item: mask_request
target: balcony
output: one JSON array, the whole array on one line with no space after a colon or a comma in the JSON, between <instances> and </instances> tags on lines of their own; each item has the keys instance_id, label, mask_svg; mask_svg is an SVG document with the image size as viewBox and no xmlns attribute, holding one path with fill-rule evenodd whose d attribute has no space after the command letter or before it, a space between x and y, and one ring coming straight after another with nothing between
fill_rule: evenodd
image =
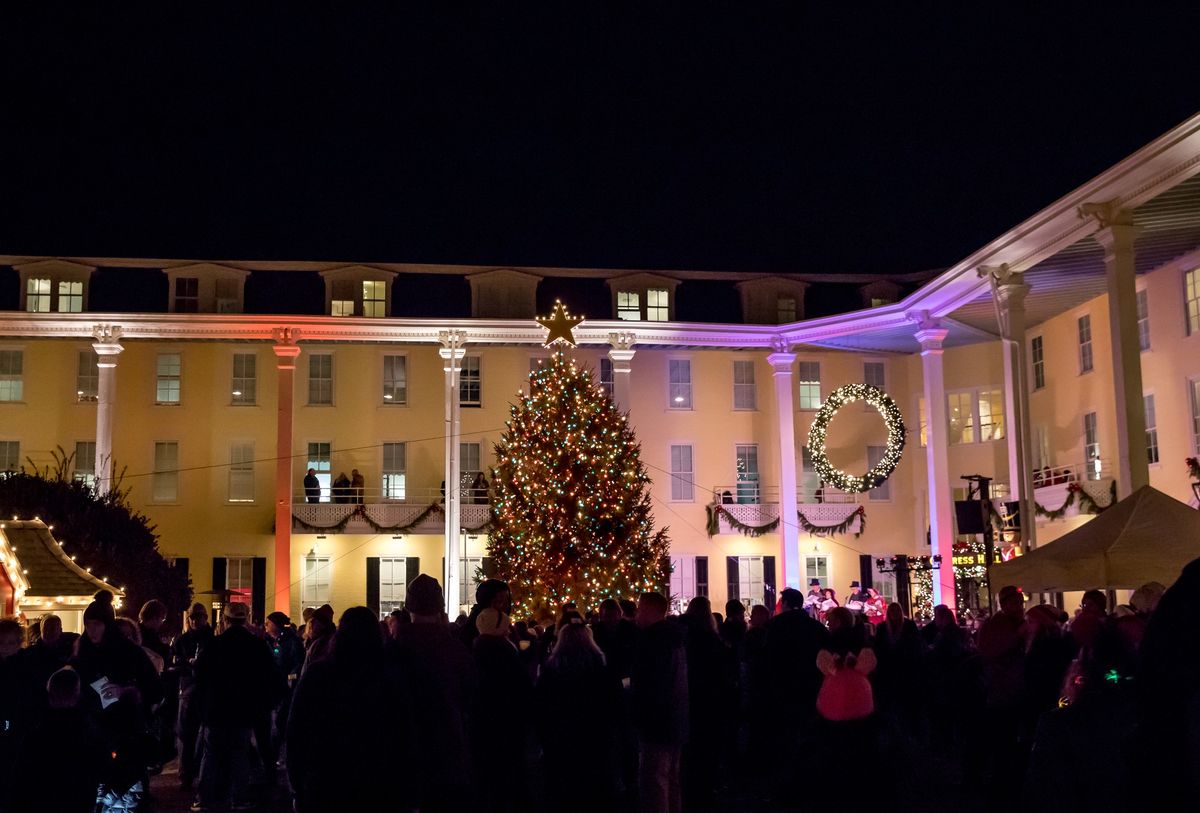
<instances>
[{"instance_id":1,"label":"balcony","mask_svg":"<svg viewBox=\"0 0 1200 813\"><path fill-rule=\"evenodd\" d=\"M303 491L292 498L293 533L336 533L359 534L397 533L440 535L444 533L445 517L443 496L440 489L406 489L403 497L387 496L377 489L363 489L360 495L349 489L324 488L317 502L309 502ZM490 517L490 507L486 490L462 489L460 508L461 527L469 531L482 532Z\"/></svg>"},{"instance_id":2,"label":"balcony","mask_svg":"<svg viewBox=\"0 0 1200 813\"><path fill-rule=\"evenodd\" d=\"M712 489L713 503L720 505L719 520L719 533L737 533L738 529L733 522L754 528L760 528L777 522L780 517L780 490L776 487L765 487L756 482L743 481L731 486L717 486ZM796 494L797 504L801 509L805 519L814 526L834 526L843 522L859 509L861 495L847 493L835 488L827 486L815 489L798 488Z\"/></svg>"},{"instance_id":3,"label":"balcony","mask_svg":"<svg viewBox=\"0 0 1200 813\"><path fill-rule=\"evenodd\" d=\"M1064 466L1044 467L1033 472L1034 498L1039 508L1038 523L1093 513L1108 507L1113 501L1115 481L1109 460L1102 458Z\"/></svg>"}]
</instances>

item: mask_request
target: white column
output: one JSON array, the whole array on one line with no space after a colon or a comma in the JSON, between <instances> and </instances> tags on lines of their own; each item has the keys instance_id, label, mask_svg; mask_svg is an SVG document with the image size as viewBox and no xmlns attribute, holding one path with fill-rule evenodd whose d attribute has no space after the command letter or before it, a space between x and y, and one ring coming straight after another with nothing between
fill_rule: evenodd
<instances>
[{"instance_id":1,"label":"white column","mask_svg":"<svg viewBox=\"0 0 1200 813\"><path fill-rule=\"evenodd\" d=\"M947 454L948 444L948 429L942 356L942 344L948 332L935 320L922 316L915 335L921 346L927 424L926 435L927 474L930 523L931 555L941 555L943 564L941 569L933 571L933 599L935 604L946 604L952 608L956 607L953 563L952 565L954 533Z\"/></svg>"},{"instance_id":2,"label":"white column","mask_svg":"<svg viewBox=\"0 0 1200 813\"><path fill-rule=\"evenodd\" d=\"M458 615L459 596L461 580L460 566L461 548L461 516L459 478L460 463L459 458L460 429L459 372L461 361L464 355L465 333L461 331L441 331L438 336L443 346L438 352L444 362L445 384L445 493L444 497L445 519L445 575L444 594L447 615L452 619Z\"/></svg>"},{"instance_id":3,"label":"white column","mask_svg":"<svg viewBox=\"0 0 1200 813\"><path fill-rule=\"evenodd\" d=\"M294 401L294 383L296 360L302 350L295 344L297 332L290 328L275 329L276 343L273 347L277 363L277 426L276 449L275 498L274 595L274 610L291 614L290 596L292 553L291 544L294 464L292 454Z\"/></svg>"},{"instance_id":4,"label":"white column","mask_svg":"<svg viewBox=\"0 0 1200 813\"><path fill-rule=\"evenodd\" d=\"M635 334L628 332L614 332L609 334L609 341L612 346L608 353L613 369L613 395L614 401L619 410L627 412L631 409L631 362L636 352L632 347L636 339Z\"/></svg>"},{"instance_id":5,"label":"white column","mask_svg":"<svg viewBox=\"0 0 1200 813\"><path fill-rule=\"evenodd\" d=\"M116 376L117 357L124 349L120 342L123 330L118 325L96 325L93 330L94 339L93 347L98 357L98 377L95 473L97 494L105 494L113 487L115 474L112 457L112 442L116 389Z\"/></svg>"},{"instance_id":6,"label":"white column","mask_svg":"<svg viewBox=\"0 0 1200 813\"><path fill-rule=\"evenodd\" d=\"M1025 350L1026 345L1024 300L1030 289L1023 281L1023 275L1012 271L1005 265L997 268L980 269L990 275L999 318L1003 350L1004 382L1010 498L1020 504L1022 546L1027 550L1036 546L1036 520L1034 509L1028 375Z\"/></svg>"},{"instance_id":7,"label":"white column","mask_svg":"<svg viewBox=\"0 0 1200 813\"><path fill-rule=\"evenodd\" d=\"M796 589L802 589L802 573L799 553L797 505L797 476L793 395L793 368L796 358L795 353L781 351L770 353L767 358L772 367L775 386L775 403L778 426L780 509L780 523L782 550L781 562L782 570L778 577L779 584Z\"/></svg>"},{"instance_id":8,"label":"white column","mask_svg":"<svg viewBox=\"0 0 1200 813\"><path fill-rule=\"evenodd\" d=\"M1117 477L1118 496L1123 498L1149 483L1148 459L1146 454L1144 402L1137 320L1134 244L1137 228L1133 225L1131 212L1116 207L1115 202L1081 206L1081 215L1094 217L1102 228L1094 236L1104 250L1109 312L1109 326L1116 414L1118 470Z\"/></svg>"}]
</instances>

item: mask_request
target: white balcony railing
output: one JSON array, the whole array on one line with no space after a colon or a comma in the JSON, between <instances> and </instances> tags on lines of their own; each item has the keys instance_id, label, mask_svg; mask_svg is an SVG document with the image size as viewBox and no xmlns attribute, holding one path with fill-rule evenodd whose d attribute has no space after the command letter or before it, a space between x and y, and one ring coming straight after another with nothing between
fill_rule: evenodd
<instances>
[{"instance_id":1,"label":"white balcony railing","mask_svg":"<svg viewBox=\"0 0 1200 813\"><path fill-rule=\"evenodd\" d=\"M777 487L760 485L754 482L742 482L734 485L715 486L712 490L713 502L719 503L727 507L731 505L775 505L779 503L780 492ZM801 486L796 491L797 504L818 504L822 503L843 504L859 504L862 495L845 492L831 486L808 488Z\"/></svg>"}]
</instances>

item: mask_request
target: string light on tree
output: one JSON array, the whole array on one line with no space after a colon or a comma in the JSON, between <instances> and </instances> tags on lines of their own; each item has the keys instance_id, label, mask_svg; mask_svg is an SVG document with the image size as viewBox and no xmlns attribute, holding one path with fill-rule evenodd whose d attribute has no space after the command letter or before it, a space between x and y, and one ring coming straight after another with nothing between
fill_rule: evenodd
<instances>
[{"instance_id":1,"label":"string light on tree","mask_svg":"<svg viewBox=\"0 0 1200 813\"><path fill-rule=\"evenodd\" d=\"M592 374L559 352L530 373L527 393L520 393L496 449L497 467L492 471L495 493L488 547L499 577L509 582L518 616L554 613L566 602L575 602L580 609L595 609L604 598L632 598L644 591L664 588L669 547L666 529L655 530L649 489L650 480L640 459L640 445L612 400L600 390Z\"/></svg>"},{"instance_id":2,"label":"string light on tree","mask_svg":"<svg viewBox=\"0 0 1200 813\"><path fill-rule=\"evenodd\" d=\"M880 389L866 384L851 384L840 387L831 393L815 416L809 433L807 445L813 464L821 480L849 493L862 493L878 487L890 476L899 462L905 445L906 430L899 407L894 400ZM862 476L851 475L833 467L827 457L826 436L830 422L842 406L856 401L863 401L874 407L882 416L888 432L885 449L881 460Z\"/></svg>"}]
</instances>

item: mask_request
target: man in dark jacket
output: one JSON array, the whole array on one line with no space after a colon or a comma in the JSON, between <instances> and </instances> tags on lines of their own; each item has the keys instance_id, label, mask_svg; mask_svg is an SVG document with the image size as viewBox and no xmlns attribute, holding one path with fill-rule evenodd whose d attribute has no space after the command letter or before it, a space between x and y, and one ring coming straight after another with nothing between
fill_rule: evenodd
<instances>
[{"instance_id":1,"label":"man in dark jacket","mask_svg":"<svg viewBox=\"0 0 1200 813\"><path fill-rule=\"evenodd\" d=\"M195 668L195 689L204 725L204 753L201 765L199 794L192 810L203 810L220 803L227 794L236 808L247 804L251 732L262 709L274 707L281 697L283 681L275 667L269 646L246 628L249 609L244 603L232 602L225 609L222 634L214 638L198 659Z\"/></svg>"},{"instance_id":2,"label":"man in dark jacket","mask_svg":"<svg viewBox=\"0 0 1200 813\"><path fill-rule=\"evenodd\" d=\"M470 612L467 621L459 631L460 638L467 647L471 647L479 633L477 629L477 619L482 612L488 609L493 609L500 613L507 615L511 614L511 595L508 584L501 580L489 578L478 584L475 597L476 601Z\"/></svg>"},{"instance_id":3,"label":"man in dark jacket","mask_svg":"<svg viewBox=\"0 0 1200 813\"><path fill-rule=\"evenodd\" d=\"M406 605L413 622L397 645L401 672L409 682L412 726L423 745L417 752L415 806L424 811L448 811L469 809L472 783L469 729L469 714L476 701L478 682L475 664L470 652L453 635L445 617L442 587L431 577L422 573L407 586Z\"/></svg>"},{"instance_id":4,"label":"man in dark jacket","mask_svg":"<svg viewBox=\"0 0 1200 813\"><path fill-rule=\"evenodd\" d=\"M781 612L768 621L766 641L766 675L769 707L776 716L775 725L769 728L777 739L769 750L774 762L774 776L778 782L791 774L795 761L795 745L807 732L816 716L816 698L822 682L822 675L816 666L817 654L828 645L829 634L825 627L804 611L805 598L797 589L787 588L780 593ZM777 786L776 793L782 793L784 789Z\"/></svg>"},{"instance_id":5,"label":"man in dark jacket","mask_svg":"<svg viewBox=\"0 0 1200 813\"><path fill-rule=\"evenodd\" d=\"M683 627L667 619L668 601L660 593L643 593L638 602L637 624L640 629L633 662L631 680L633 715L641 749L640 782L642 810L648 813L678 813L682 803L680 775L683 747L688 737L689 701L687 664Z\"/></svg>"},{"instance_id":6,"label":"man in dark jacket","mask_svg":"<svg viewBox=\"0 0 1200 813\"><path fill-rule=\"evenodd\" d=\"M178 684L178 710L176 726L180 756L179 777L181 785L189 790L198 772L199 753L198 744L201 725L199 708L194 691L194 667L199 655L213 639L214 632L208 621L208 612L203 604L195 603L189 611L188 620L189 629L176 639L171 648L171 671Z\"/></svg>"}]
</instances>

